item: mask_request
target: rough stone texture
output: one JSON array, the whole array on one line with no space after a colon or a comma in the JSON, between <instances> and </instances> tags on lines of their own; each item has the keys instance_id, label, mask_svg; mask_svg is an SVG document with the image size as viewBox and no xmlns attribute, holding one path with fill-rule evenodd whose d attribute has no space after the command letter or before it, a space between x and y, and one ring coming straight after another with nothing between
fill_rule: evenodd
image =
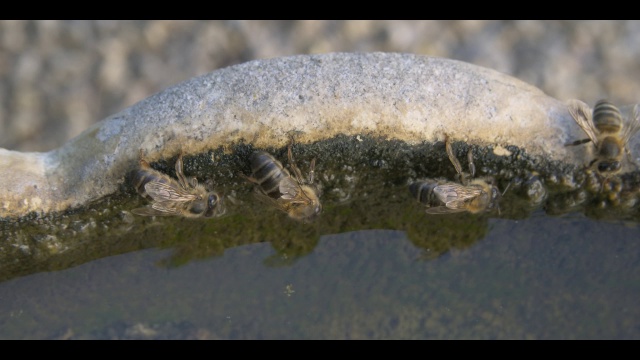
<instances>
[{"instance_id":1,"label":"rough stone texture","mask_svg":"<svg viewBox=\"0 0 640 360\"><path fill-rule=\"evenodd\" d=\"M31 211L45 212L77 206L115 192L127 172L135 167L140 148L151 161L172 156L179 152L196 153L242 141L253 143L257 147L284 146L291 132L296 132L298 142L311 142L339 135L374 134L413 143L442 140L446 132L456 140L491 145L515 145L532 154L576 164L585 163L584 152L562 146L565 142L582 136L562 102L546 95L538 89L517 79L493 70L454 60L407 54L375 53L338 53L312 56L307 55L254 61L218 70L167 89L94 125L60 148L46 153L24 153L3 151L3 165L11 167L16 161L26 165L21 169L11 168L13 176L0 179L0 216L19 216Z\"/></svg>"},{"instance_id":2,"label":"rough stone texture","mask_svg":"<svg viewBox=\"0 0 640 360\"><path fill-rule=\"evenodd\" d=\"M561 100L577 97L592 105L603 96L620 105L636 103L640 85L640 69L637 65L640 22L636 21L56 21L12 21L0 21L0 148L19 151L51 151L99 121L183 80L215 70L256 59L265 59L291 55L348 51L370 52L377 51L411 53L461 60L508 74L540 89L553 98ZM28 199L51 198L67 186L26 188L21 185L13 197L27 210L37 203ZM16 155L36 171L43 172L45 162L50 170L61 158L43 154L33 158ZM20 173L11 177L36 186L33 174ZM592 147L583 146L576 149L588 154ZM468 131L459 135L460 140L469 140ZM635 139L631 146L635 154L639 154ZM571 123L572 130L583 137L576 125ZM0 203L0 209L9 207L5 200ZM13 159L5 158L0 161L7 163Z\"/></svg>"},{"instance_id":3,"label":"rough stone texture","mask_svg":"<svg viewBox=\"0 0 640 360\"><path fill-rule=\"evenodd\" d=\"M403 52L456 59L493 69L511 75L537 87L553 97L562 100L577 98L591 105L606 96L616 104L630 104L638 102L640 70L636 62L640 55L640 21L578 21L572 20L534 21L368 21L174 21L160 20L138 21L44 21L0 20L0 148L22 151L48 151L58 147L93 124L171 85L214 70L256 59L265 59L300 54L313 54L333 52Z\"/></svg>"}]
</instances>

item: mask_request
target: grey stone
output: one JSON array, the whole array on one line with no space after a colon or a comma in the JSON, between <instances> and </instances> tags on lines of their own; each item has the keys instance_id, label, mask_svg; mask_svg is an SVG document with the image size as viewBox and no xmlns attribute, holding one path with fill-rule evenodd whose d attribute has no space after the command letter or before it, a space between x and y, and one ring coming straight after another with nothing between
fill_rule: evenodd
<instances>
[{"instance_id":1,"label":"grey stone","mask_svg":"<svg viewBox=\"0 0 640 360\"><path fill-rule=\"evenodd\" d=\"M587 162L583 148L563 146L568 141L586 137L570 116L564 103L545 94L537 88L510 76L490 69L450 59L398 53L332 53L321 55L305 55L253 61L221 69L166 89L92 126L59 148L45 153L25 153L0 149L0 217L18 217L33 212L47 213L80 206L115 192L125 179L125 174L136 166L140 149L152 161L173 156L180 152L195 154L241 141L252 143L257 147L284 146L292 133L296 133L297 142L308 143L341 135L373 135L402 140L411 144L442 140L446 133L455 140L476 144L493 146L497 155L508 145L518 146L533 155L577 165Z\"/></svg>"}]
</instances>

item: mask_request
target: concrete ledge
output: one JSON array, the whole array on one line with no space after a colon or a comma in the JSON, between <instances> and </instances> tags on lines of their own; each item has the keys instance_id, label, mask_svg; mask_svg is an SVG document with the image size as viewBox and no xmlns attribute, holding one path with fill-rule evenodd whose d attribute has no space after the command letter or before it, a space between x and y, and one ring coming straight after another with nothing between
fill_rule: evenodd
<instances>
[{"instance_id":1,"label":"concrete ledge","mask_svg":"<svg viewBox=\"0 0 640 360\"><path fill-rule=\"evenodd\" d=\"M410 144L442 140L445 132L456 141L464 141L470 144L519 147L531 155L578 166L587 162L585 148L562 146L569 140L584 138L584 134L571 118L564 103L517 79L492 70L453 60L408 54L386 53L335 53L320 55L305 55L250 62L222 69L184 82L154 95L96 124L60 148L46 153L23 153L0 149L0 218L14 218L35 212L44 214L78 207L116 192L124 182L127 173L136 166L139 150L144 149L150 161L173 157L181 150L186 154L194 154L243 141L258 147L283 147L293 131L300 143L309 143L341 135L366 134L405 141ZM636 140L632 145L634 155L638 153Z\"/></svg>"}]
</instances>

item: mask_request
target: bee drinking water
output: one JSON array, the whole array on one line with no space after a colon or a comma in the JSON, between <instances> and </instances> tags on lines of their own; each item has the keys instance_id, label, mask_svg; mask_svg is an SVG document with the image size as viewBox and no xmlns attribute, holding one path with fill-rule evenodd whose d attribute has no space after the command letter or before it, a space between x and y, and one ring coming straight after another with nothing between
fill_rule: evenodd
<instances>
[{"instance_id":1,"label":"bee drinking water","mask_svg":"<svg viewBox=\"0 0 640 360\"><path fill-rule=\"evenodd\" d=\"M490 210L498 206L499 201L503 195L493 183L493 179L488 177L473 179L475 172L471 149L468 153L469 167L470 172L469 178L462 172L462 168L453 151L448 137L445 138L445 145L447 154L457 173L459 182L452 182L442 179L428 179L412 183L409 187L410 192L416 200L425 205L427 214L446 214L466 211L474 214Z\"/></svg>"},{"instance_id":2,"label":"bee drinking water","mask_svg":"<svg viewBox=\"0 0 640 360\"><path fill-rule=\"evenodd\" d=\"M587 104L578 100L568 100L568 109L574 120L587 135L588 139L579 140L565 145L570 146L583 144L590 141L594 144L596 151L595 157L587 166L594 169L600 175L607 178L622 171L622 162L625 152L632 163L630 152L627 147L628 142L640 129L640 109L636 104L630 117L623 118L619 109L605 99L597 102L592 112Z\"/></svg>"},{"instance_id":3,"label":"bee drinking water","mask_svg":"<svg viewBox=\"0 0 640 360\"><path fill-rule=\"evenodd\" d=\"M222 204L222 197L216 191L209 191L193 177L189 179L184 175L182 154L178 155L175 165L177 180L152 168L144 158L141 150L139 162L140 167L134 172L133 183L139 194L153 202L149 206L131 210L134 214L145 216L180 216L190 218L204 218L221 216L225 211Z\"/></svg>"},{"instance_id":4,"label":"bee drinking water","mask_svg":"<svg viewBox=\"0 0 640 360\"><path fill-rule=\"evenodd\" d=\"M315 159L311 161L308 182L304 178L292 157L292 141L288 146L288 161L294 176L276 159L271 154L261 151L253 153L250 160L252 173L250 177L245 176L248 180L256 185L256 193L259 198L286 213L290 218L304 222L312 219L319 215L322 210L318 190L313 184L314 179Z\"/></svg>"}]
</instances>

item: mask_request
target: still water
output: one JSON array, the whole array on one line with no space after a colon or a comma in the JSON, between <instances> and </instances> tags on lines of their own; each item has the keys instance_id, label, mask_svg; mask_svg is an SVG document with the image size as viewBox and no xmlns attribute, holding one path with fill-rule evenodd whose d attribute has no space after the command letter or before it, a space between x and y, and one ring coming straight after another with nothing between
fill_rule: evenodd
<instances>
[{"instance_id":1,"label":"still water","mask_svg":"<svg viewBox=\"0 0 640 360\"><path fill-rule=\"evenodd\" d=\"M640 231L636 223L596 220L577 213L551 217L539 211L524 219L490 218L483 236L474 241L433 253L427 240L409 236L402 230L368 229L321 236L309 252L294 259L287 259L286 253L277 253L270 242L258 242L230 248L211 256L176 264L170 260L176 256L176 248L149 248L101 258L58 271L45 271L10 279L0 283L0 339L640 339ZM441 215L467 222L475 217L468 214ZM424 224L437 221L442 217L424 215Z\"/></svg>"}]
</instances>

